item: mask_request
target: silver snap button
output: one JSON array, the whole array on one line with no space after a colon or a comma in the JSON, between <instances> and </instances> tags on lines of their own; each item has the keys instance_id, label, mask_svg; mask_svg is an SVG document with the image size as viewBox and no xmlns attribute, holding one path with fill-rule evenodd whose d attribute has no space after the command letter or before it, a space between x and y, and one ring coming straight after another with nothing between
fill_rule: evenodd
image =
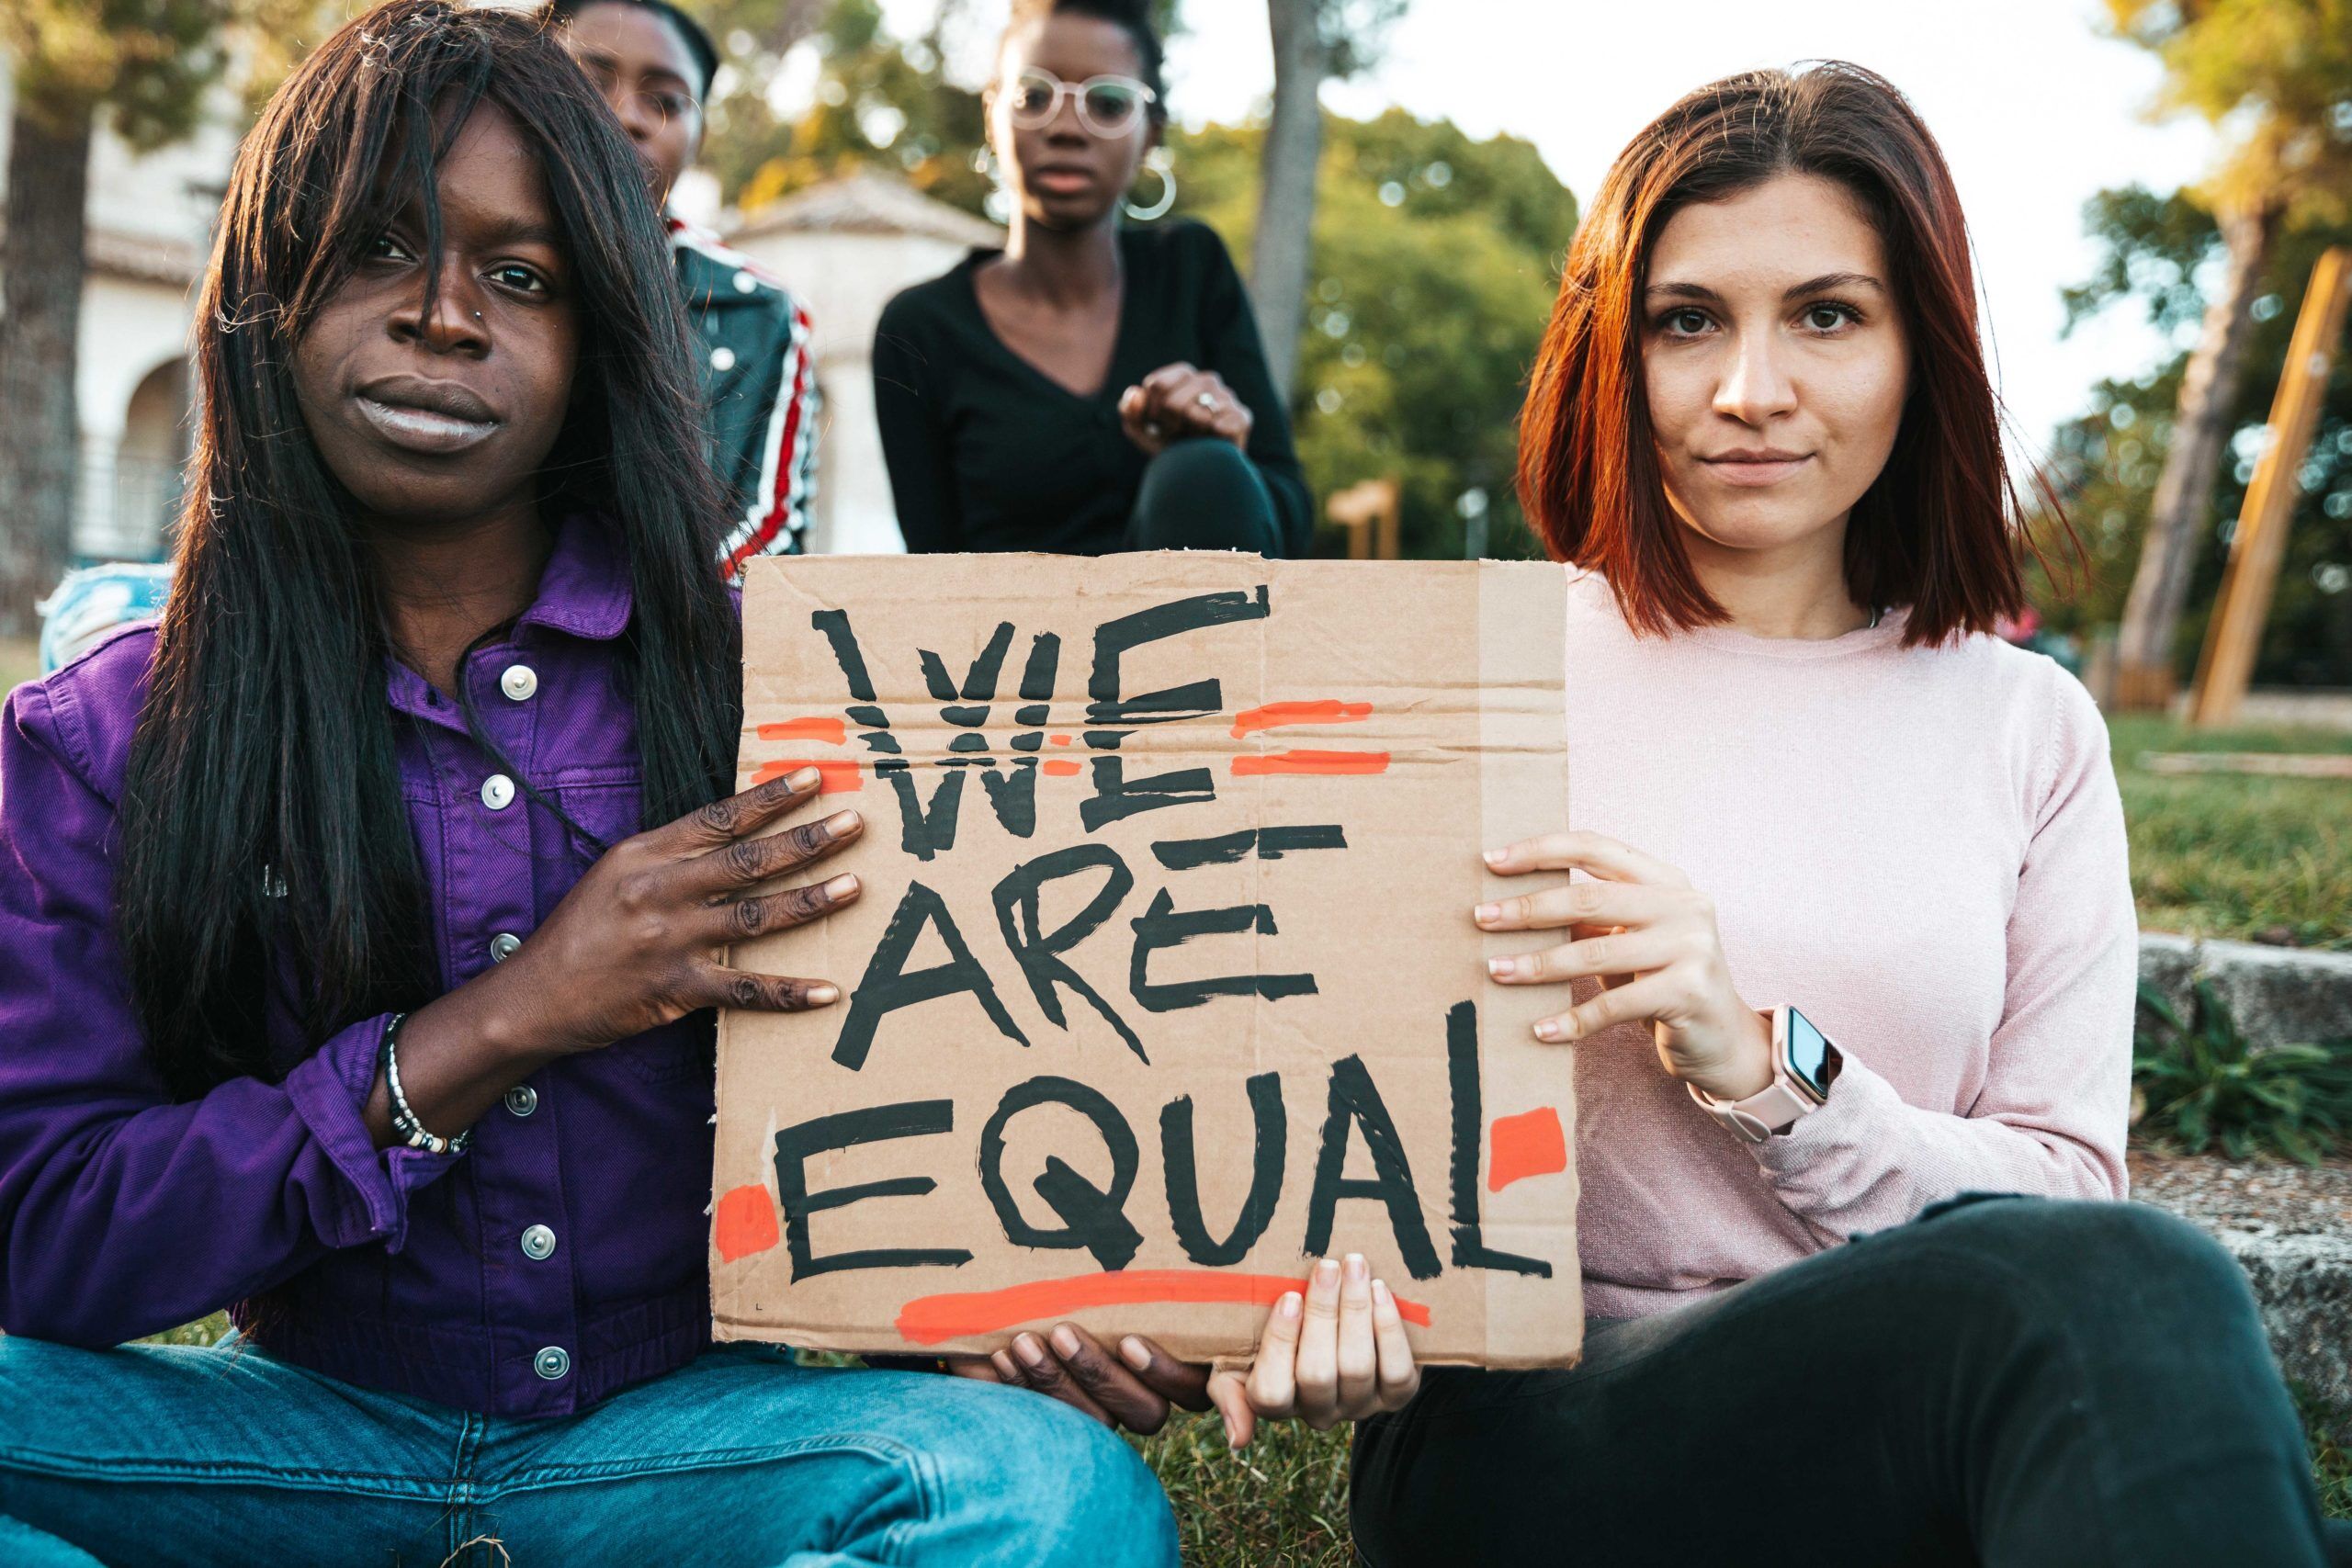
<instances>
[{"instance_id":1,"label":"silver snap button","mask_svg":"<svg viewBox=\"0 0 2352 1568\"><path fill-rule=\"evenodd\" d=\"M539 1377L549 1382L560 1380L569 1373L571 1362L569 1353L561 1347L547 1347L537 1352L533 1362L534 1370Z\"/></svg>"},{"instance_id":2,"label":"silver snap button","mask_svg":"<svg viewBox=\"0 0 2352 1568\"><path fill-rule=\"evenodd\" d=\"M521 939L512 932L500 932L493 936L489 944L489 952L493 963L502 963L520 948Z\"/></svg>"},{"instance_id":3,"label":"silver snap button","mask_svg":"<svg viewBox=\"0 0 2352 1568\"><path fill-rule=\"evenodd\" d=\"M732 278L733 286L738 292L748 294L754 292L758 287L756 279L747 270L739 270Z\"/></svg>"},{"instance_id":4,"label":"silver snap button","mask_svg":"<svg viewBox=\"0 0 2352 1568\"><path fill-rule=\"evenodd\" d=\"M503 1097L503 1103L510 1113L518 1118L529 1117L536 1111L538 1100L536 1090L528 1085L517 1085L508 1089Z\"/></svg>"},{"instance_id":5,"label":"silver snap button","mask_svg":"<svg viewBox=\"0 0 2352 1568\"><path fill-rule=\"evenodd\" d=\"M710 357L710 364L714 369L723 372L729 370L735 366L737 359L735 353L729 346L721 345L714 349Z\"/></svg>"},{"instance_id":6,"label":"silver snap button","mask_svg":"<svg viewBox=\"0 0 2352 1568\"><path fill-rule=\"evenodd\" d=\"M514 801L516 792L514 781L504 774L493 774L485 780L481 789L481 797L485 807L493 811L503 810Z\"/></svg>"},{"instance_id":7,"label":"silver snap button","mask_svg":"<svg viewBox=\"0 0 2352 1568\"><path fill-rule=\"evenodd\" d=\"M534 1224L521 1233L520 1247L526 1257L534 1260L543 1260L551 1255L556 1247L556 1236L552 1229L543 1224Z\"/></svg>"},{"instance_id":8,"label":"silver snap button","mask_svg":"<svg viewBox=\"0 0 2352 1568\"><path fill-rule=\"evenodd\" d=\"M529 700L536 693L537 681L535 671L527 665L516 664L506 669L501 675L500 683L503 694L511 700L518 703Z\"/></svg>"}]
</instances>

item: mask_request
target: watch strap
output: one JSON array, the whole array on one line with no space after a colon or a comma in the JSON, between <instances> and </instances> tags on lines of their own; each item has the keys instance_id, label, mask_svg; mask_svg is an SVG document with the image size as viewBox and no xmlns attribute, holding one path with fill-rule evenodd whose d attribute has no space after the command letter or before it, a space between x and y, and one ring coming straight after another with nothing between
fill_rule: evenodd
<instances>
[{"instance_id":1,"label":"watch strap","mask_svg":"<svg viewBox=\"0 0 2352 1568\"><path fill-rule=\"evenodd\" d=\"M1790 1071L1787 1007L1779 1006L1772 1010L1771 1048L1772 1079L1764 1089L1736 1101L1723 1100L1703 1092L1694 1084L1687 1086L1695 1102L1749 1143L1763 1144L1825 1102Z\"/></svg>"}]
</instances>

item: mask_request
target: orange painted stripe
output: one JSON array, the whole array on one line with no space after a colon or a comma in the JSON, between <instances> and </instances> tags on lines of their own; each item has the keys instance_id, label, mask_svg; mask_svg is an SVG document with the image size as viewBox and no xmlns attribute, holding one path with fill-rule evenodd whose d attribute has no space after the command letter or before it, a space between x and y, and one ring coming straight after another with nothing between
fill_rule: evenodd
<instances>
[{"instance_id":1,"label":"orange painted stripe","mask_svg":"<svg viewBox=\"0 0 2352 1568\"><path fill-rule=\"evenodd\" d=\"M1075 775L1081 772L1080 764L1076 761L1065 759L1051 759L1043 762L1043 770L1046 774L1057 776Z\"/></svg>"},{"instance_id":2,"label":"orange painted stripe","mask_svg":"<svg viewBox=\"0 0 2352 1568\"><path fill-rule=\"evenodd\" d=\"M1071 744L1072 737L1065 733L1051 733L1047 738L1053 745L1059 747L1065 747Z\"/></svg>"},{"instance_id":3,"label":"orange painted stripe","mask_svg":"<svg viewBox=\"0 0 2352 1568\"><path fill-rule=\"evenodd\" d=\"M714 1211L714 1242L722 1260L729 1262L774 1247L780 1239L775 1202L763 1184L754 1183L730 1189L718 1199Z\"/></svg>"},{"instance_id":4,"label":"orange painted stripe","mask_svg":"<svg viewBox=\"0 0 2352 1568\"><path fill-rule=\"evenodd\" d=\"M1498 1192L1519 1179L1564 1171L1568 1165L1562 1122L1555 1108L1546 1106L1516 1115L1495 1119L1490 1128L1489 1190Z\"/></svg>"},{"instance_id":5,"label":"orange painted stripe","mask_svg":"<svg viewBox=\"0 0 2352 1568\"><path fill-rule=\"evenodd\" d=\"M811 739L841 744L845 742L845 723L842 718L831 716L806 716L757 726L758 738L764 740Z\"/></svg>"},{"instance_id":6,"label":"orange painted stripe","mask_svg":"<svg viewBox=\"0 0 2352 1568\"><path fill-rule=\"evenodd\" d=\"M989 1333L1090 1307L1167 1303L1242 1303L1270 1308L1284 1292L1306 1290L1306 1281L1287 1276L1247 1274L1202 1269L1148 1269L1111 1273L1096 1273L1027 1283L995 1291L944 1293L912 1299L902 1307L894 1325L903 1339L917 1345L935 1345L958 1337ZM1398 1297L1396 1303L1403 1320L1426 1327L1431 1320L1429 1306Z\"/></svg>"},{"instance_id":7,"label":"orange painted stripe","mask_svg":"<svg viewBox=\"0 0 2352 1568\"><path fill-rule=\"evenodd\" d=\"M1274 754L1237 756L1232 760L1230 771L1236 777L1266 774L1377 774L1389 767L1390 754L1386 752L1295 750Z\"/></svg>"},{"instance_id":8,"label":"orange painted stripe","mask_svg":"<svg viewBox=\"0 0 2352 1568\"><path fill-rule=\"evenodd\" d=\"M1336 699L1317 700L1270 704L1238 714L1231 733L1234 739L1244 739L1250 731L1299 724L1324 724L1359 721L1373 713L1369 703L1345 703Z\"/></svg>"},{"instance_id":9,"label":"orange painted stripe","mask_svg":"<svg viewBox=\"0 0 2352 1568\"><path fill-rule=\"evenodd\" d=\"M752 783L755 785L784 776L805 767L816 767L821 774L819 794L855 792L863 789L863 775L858 762L845 761L795 759L777 761L761 764L754 773Z\"/></svg>"}]
</instances>

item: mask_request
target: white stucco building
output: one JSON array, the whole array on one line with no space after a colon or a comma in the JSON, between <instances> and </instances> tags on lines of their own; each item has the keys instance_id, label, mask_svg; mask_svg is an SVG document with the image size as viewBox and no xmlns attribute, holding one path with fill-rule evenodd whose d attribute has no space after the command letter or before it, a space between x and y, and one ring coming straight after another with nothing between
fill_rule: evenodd
<instances>
[{"instance_id":1,"label":"white stucco building","mask_svg":"<svg viewBox=\"0 0 2352 1568\"><path fill-rule=\"evenodd\" d=\"M80 557L101 558L151 558L161 553L163 527L179 495L179 468L187 450L190 390L187 353L193 288L209 249L211 227L236 144L227 97L188 141L141 156L102 129L94 141L88 201L87 263L79 328L77 404L84 462L74 550ZM0 179L13 110L10 62L0 53Z\"/></svg>"}]
</instances>

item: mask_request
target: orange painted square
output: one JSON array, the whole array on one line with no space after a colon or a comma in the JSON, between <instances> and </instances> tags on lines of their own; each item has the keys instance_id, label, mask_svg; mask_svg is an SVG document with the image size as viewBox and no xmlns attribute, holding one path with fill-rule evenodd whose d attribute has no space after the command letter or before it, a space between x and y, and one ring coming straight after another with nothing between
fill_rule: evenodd
<instances>
[{"instance_id":1,"label":"orange painted square","mask_svg":"<svg viewBox=\"0 0 2352 1568\"><path fill-rule=\"evenodd\" d=\"M1488 1190L1498 1192L1519 1179L1563 1171L1568 1164L1562 1123L1556 1109L1546 1106L1516 1115L1498 1118L1491 1123Z\"/></svg>"}]
</instances>

